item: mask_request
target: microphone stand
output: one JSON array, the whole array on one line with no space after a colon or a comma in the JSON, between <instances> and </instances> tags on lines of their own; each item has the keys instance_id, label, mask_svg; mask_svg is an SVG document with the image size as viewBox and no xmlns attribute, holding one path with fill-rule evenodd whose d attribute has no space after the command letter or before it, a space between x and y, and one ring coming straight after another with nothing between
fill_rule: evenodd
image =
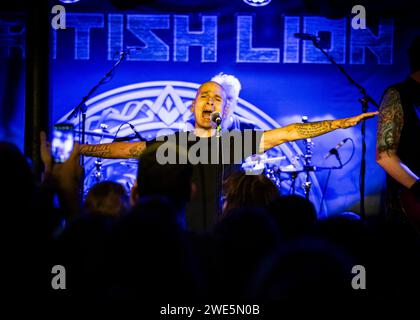
<instances>
[{"instance_id":1,"label":"microphone stand","mask_svg":"<svg viewBox=\"0 0 420 320\"><path fill-rule=\"evenodd\" d=\"M216 127L216 137L219 138L220 138L221 128L221 123L218 123Z\"/></svg>"},{"instance_id":2,"label":"microphone stand","mask_svg":"<svg viewBox=\"0 0 420 320\"><path fill-rule=\"evenodd\" d=\"M217 166L218 170L217 171L217 195L216 193L217 199L217 220L219 221L220 218L222 214L222 202L221 204L222 193L224 174L224 166L223 162L224 158L223 151L223 147L220 140L221 140L221 121L216 121L216 132L215 134L217 146L218 161L220 162Z\"/></svg>"},{"instance_id":3,"label":"microphone stand","mask_svg":"<svg viewBox=\"0 0 420 320\"><path fill-rule=\"evenodd\" d=\"M86 115L87 109L86 102L90 97L98 88L109 80L112 76L115 70L122 62L122 61L126 59L127 55L127 51L122 51L119 58L109 71L100 80L95 86L91 88L89 92L85 95L77 106L73 110L67 118L67 121L71 120L71 118L75 117L79 114L81 114L81 138L78 139L81 144L85 144L86 126ZM83 201L84 195L84 175L81 180L82 182L80 187L81 197L81 201ZM84 166L84 157L82 154L80 157L80 163L83 168ZM80 119L79 122L80 125Z\"/></svg>"},{"instance_id":4,"label":"microphone stand","mask_svg":"<svg viewBox=\"0 0 420 320\"><path fill-rule=\"evenodd\" d=\"M356 87L363 96L357 100L361 103L363 113L367 112L369 102L375 106L379 109L379 105L367 94L366 89L354 80L345 70L341 65L337 64L335 60L322 48L319 42L316 38L311 38L312 41L315 47L319 49L328 59L328 60L340 70L352 85L356 86ZM366 145L365 134L366 128L365 121L362 121L361 129L362 141L362 153L361 157L360 178L360 214L361 218L365 218L365 187L366 155Z\"/></svg>"}]
</instances>

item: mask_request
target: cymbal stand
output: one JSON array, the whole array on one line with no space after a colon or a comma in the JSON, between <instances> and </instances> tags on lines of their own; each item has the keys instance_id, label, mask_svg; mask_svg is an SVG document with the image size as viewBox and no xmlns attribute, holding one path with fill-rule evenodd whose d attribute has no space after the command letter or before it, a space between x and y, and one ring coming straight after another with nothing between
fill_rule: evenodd
<instances>
[{"instance_id":1,"label":"cymbal stand","mask_svg":"<svg viewBox=\"0 0 420 320\"><path fill-rule=\"evenodd\" d=\"M303 187L306 199L309 199L309 195L312 184L309 173L312 171L315 171L315 167L312 164L312 154L313 154L312 150L314 143L311 141L313 140L309 138L304 140L305 147L304 162L304 166L303 170L306 174L305 181L302 186ZM308 119L307 115L302 117L302 122L304 123L308 123Z\"/></svg>"},{"instance_id":2,"label":"cymbal stand","mask_svg":"<svg viewBox=\"0 0 420 320\"><path fill-rule=\"evenodd\" d=\"M88 93L84 96L76 107L72 111L67 118L68 121L75 117L81 116L81 122L79 117L79 126L81 126L81 135L79 143L85 144L86 140L86 119L87 107L86 103L95 91L102 85L106 83L112 79L114 73L116 68L126 59L127 55L127 51L122 51L119 56L117 60L109 71L101 78L99 82L92 87ZM83 199L84 193L84 177L82 177L81 182L82 180L80 193L81 195L81 199ZM83 168L84 166L84 155L80 155L80 163Z\"/></svg>"},{"instance_id":3,"label":"cymbal stand","mask_svg":"<svg viewBox=\"0 0 420 320\"><path fill-rule=\"evenodd\" d=\"M298 172L292 172L291 186L290 193L290 194L294 195L296 190L296 179L298 175Z\"/></svg>"},{"instance_id":4,"label":"cymbal stand","mask_svg":"<svg viewBox=\"0 0 420 320\"><path fill-rule=\"evenodd\" d=\"M95 159L95 169L93 173L95 184L100 182L104 180L105 177L104 176L102 172L103 159L99 157ZM99 143L103 141L102 140L105 134L109 133L108 129L107 131L108 125L104 124L100 124L101 133L100 138L101 136Z\"/></svg>"}]
</instances>

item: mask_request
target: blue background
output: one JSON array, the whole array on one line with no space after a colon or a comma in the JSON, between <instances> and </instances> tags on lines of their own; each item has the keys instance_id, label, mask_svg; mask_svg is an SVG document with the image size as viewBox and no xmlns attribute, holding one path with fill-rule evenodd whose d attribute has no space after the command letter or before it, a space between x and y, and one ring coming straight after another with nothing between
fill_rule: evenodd
<instances>
[{"instance_id":1,"label":"blue background","mask_svg":"<svg viewBox=\"0 0 420 320\"><path fill-rule=\"evenodd\" d=\"M302 54L298 63L283 63L284 31L284 17L300 17L301 31L312 33L313 29L305 30L303 20L309 17L317 17L315 21L321 21L323 12L310 12L303 6L293 5L287 0L283 6L273 3L261 8L251 7L240 1L229 1L229 5L223 6L218 0L210 8L198 5L193 6L188 3L184 6L177 0L178 6L164 6L167 1L156 2L129 10L119 10L106 1L87 1L83 3L65 5L67 16L67 30L51 30L52 43L56 32L56 49L52 44L51 69L51 125L73 109L90 89L109 70L113 63L108 57L113 51L108 49L108 14L121 14L124 21L122 47L145 45L126 28L128 14L165 15L169 16L169 28L152 31L169 47L169 61L148 61L145 56L135 61L125 60L118 68L111 81L100 87L93 96L126 85L150 81L184 81L198 84L208 80L214 75L220 72L234 75L241 80L242 88L240 97L258 108L282 126L295 122L301 122L301 117L306 116L312 121L341 118L355 115L361 112L361 106L358 100L361 96L357 89L349 83L336 67L320 59L316 51L307 57L315 59L312 63L302 63ZM369 49L365 49L365 61L361 64L350 64L351 36L351 23L350 7L346 12L347 16L341 15L339 19L345 19L346 32L337 34L337 41L345 41L346 59L342 65L353 78L367 89L368 93L379 103L382 93L386 87L405 78L409 73L406 55L406 49L415 35L420 33L419 23L400 17L381 16L382 12L369 11L367 6L367 32L378 35L378 27L385 24L392 27L392 42L384 41L377 49L392 54L392 59L381 64ZM359 176L361 148L360 125L350 129L336 131L315 139L313 163L320 166L337 165L335 158L323 159L326 152L344 138L350 137L355 141L356 149L352 161L343 169L333 171L324 196L328 214L350 210L358 212L359 192ZM174 61L174 15L189 16L190 30L199 32L202 27L202 16L217 16L217 62L202 62L201 47L190 47L188 61ZM379 213L384 175L383 171L375 162L376 119L367 121L366 130L367 153L366 188L366 210L369 215ZM252 48L278 48L280 53L278 63L237 62L238 19L245 16L252 17ZM75 28L84 23L73 19L75 13L99 14L103 16L103 28L90 29L89 59L77 59L75 52ZM3 109L1 138L13 141L23 148L23 84L20 83L12 115L5 120ZM4 39L0 41L2 52L0 79L2 100L6 95L6 67L11 64L10 52L6 51L8 44ZM339 150L343 160L347 160L353 150L349 142ZM327 171L318 171L316 177L321 188L325 186ZM330 24L334 25L340 20L330 19ZM2 28L3 34L11 31ZM298 142L299 147L303 150L303 144ZM376 110L371 106L370 111ZM305 45L311 46L309 41Z\"/></svg>"}]
</instances>

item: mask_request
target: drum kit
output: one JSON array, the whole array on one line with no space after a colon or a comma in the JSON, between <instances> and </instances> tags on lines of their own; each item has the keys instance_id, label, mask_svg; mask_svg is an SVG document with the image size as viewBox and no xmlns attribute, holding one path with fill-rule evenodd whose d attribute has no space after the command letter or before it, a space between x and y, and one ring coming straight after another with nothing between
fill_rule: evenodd
<instances>
[{"instance_id":1,"label":"drum kit","mask_svg":"<svg viewBox=\"0 0 420 320\"><path fill-rule=\"evenodd\" d=\"M121 159L114 159L94 158L86 157L84 163L85 170L84 195L86 196L91 187L97 183L104 181L112 181L117 182L123 185L128 193L135 182L137 174L138 160L136 159L124 159L122 162ZM85 133L88 138L89 143L94 144L108 143L115 141L119 141L115 134L109 133L107 124L100 124L99 128L91 131L86 131ZM129 140L126 136L124 142ZM76 133L80 133L78 130Z\"/></svg>"},{"instance_id":2,"label":"drum kit","mask_svg":"<svg viewBox=\"0 0 420 320\"><path fill-rule=\"evenodd\" d=\"M312 183L310 179L310 172L316 171L316 167L312 165L312 157L314 144L311 139L304 139L305 152L302 154L287 158L286 156L279 156L269 157L265 152L265 154L253 156L245 160L244 164L242 166L243 169L251 174L263 174L275 183L281 194L298 194L309 199L309 196ZM302 117L302 122L308 122L308 117ZM297 186L297 181L302 181L301 185ZM304 177L298 177L303 173Z\"/></svg>"},{"instance_id":3,"label":"drum kit","mask_svg":"<svg viewBox=\"0 0 420 320\"><path fill-rule=\"evenodd\" d=\"M273 182L279 190L282 195L297 194L307 198L309 198L311 184L309 172L315 171L316 168L311 165L311 156L312 154L309 148L313 143L307 138L306 145L308 146L306 153L301 155L296 155L289 159L285 156L280 156L270 157L265 154L250 157L242 164L242 169L251 174L263 174ZM296 184L302 180L302 184Z\"/></svg>"}]
</instances>

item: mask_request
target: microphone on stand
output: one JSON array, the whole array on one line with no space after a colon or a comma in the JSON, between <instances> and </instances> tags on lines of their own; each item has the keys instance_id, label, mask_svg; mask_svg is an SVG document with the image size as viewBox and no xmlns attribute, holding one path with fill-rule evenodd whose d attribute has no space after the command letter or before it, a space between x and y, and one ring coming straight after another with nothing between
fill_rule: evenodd
<instances>
[{"instance_id":1,"label":"microphone on stand","mask_svg":"<svg viewBox=\"0 0 420 320\"><path fill-rule=\"evenodd\" d=\"M221 124L222 120L221 116L219 112L213 111L210 116L212 123L213 121L216 125L216 137L219 138L220 138L221 128Z\"/></svg>"},{"instance_id":2,"label":"microphone on stand","mask_svg":"<svg viewBox=\"0 0 420 320\"><path fill-rule=\"evenodd\" d=\"M295 38L296 38L304 40L311 40L316 41L318 40L318 36L312 34L304 33L296 33L294 34Z\"/></svg>"},{"instance_id":3,"label":"microphone on stand","mask_svg":"<svg viewBox=\"0 0 420 320\"><path fill-rule=\"evenodd\" d=\"M119 142L130 141L136 139L136 138L140 140L138 141L144 141L144 140L132 124L128 122L124 122L117 131L118 132L114 135L118 135L118 133L122 125L127 124L129 125L132 130L135 134L135 136L129 136L119 137L115 137L113 140L113 142Z\"/></svg>"},{"instance_id":4,"label":"microphone on stand","mask_svg":"<svg viewBox=\"0 0 420 320\"><path fill-rule=\"evenodd\" d=\"M127 47L126 49L119 51L117 51L117 54L122 55L126 55L124 56L131 55L139 54L143 48L144 47Z\"/></svg>"},{"instance_id":5,"label":"microphone on stand","mask_svg":"<svg viewBox=\"0 0 420 320\"><path fill-rule=\"evenodd\" d=\"M341 141L333 148L329 150L329 151L324 157L325 160L329 158L330 156L334 154L338 156L338 149L342 147L350 138L346 138Z\"/></svg>"},{"instance_id":6,"label":"microphone on stand","mask_svg":"<svg viewBox=\"0 0 420 320\"><path fill-rule=\"evenodd\" d=\"M139 141L143 141L142 137L140 135L136 130L134 126L135 125L133 125L130 123L128 123L132 130L135 134L136 136L139 140Z\"/></svg>"}]
</instances>

